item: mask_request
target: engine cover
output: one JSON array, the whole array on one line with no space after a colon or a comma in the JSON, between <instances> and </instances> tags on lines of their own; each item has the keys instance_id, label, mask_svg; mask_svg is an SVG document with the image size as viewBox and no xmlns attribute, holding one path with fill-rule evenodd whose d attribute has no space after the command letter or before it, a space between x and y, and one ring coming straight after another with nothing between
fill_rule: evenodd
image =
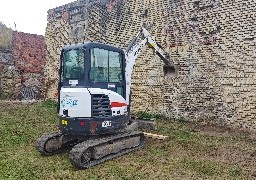
<instances>
[{"instance_id":1,"label":"engine cover","mask_svg":"<svg viewBox=\"0 0 256 180\"><path fill-rule=\"evenodd\" d=\"M60 92L60 98L59 127L62 133L74 135L89 135L106 134L110 134L118 132L126 127L129 120L128 116L127 107L125 100L122 96L117 93L113 91L104 89L96 88L62 88Z\"/></svg>"},{"instance_id":2,"label":"engine cover","mask_svg":"<svg viewBox=\"0 0 256 180\"><path fill-rule=\"evenodd\" d=\"M91 97L90 93L87 88L61 88L60 93L60 109L59 114L60 116L79 117L91 117Z\"/></svg>"}]
</instances>

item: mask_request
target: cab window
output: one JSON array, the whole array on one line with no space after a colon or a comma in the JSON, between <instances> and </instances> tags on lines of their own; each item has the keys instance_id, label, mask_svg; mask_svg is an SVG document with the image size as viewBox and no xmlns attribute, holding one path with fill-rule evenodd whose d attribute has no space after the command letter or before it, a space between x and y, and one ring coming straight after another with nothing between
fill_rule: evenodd
<instances>
[{"instance_id":1,"label":"cab window","mask_svg":"<svg viewBox=\"0 0 256 180\"><path fill-rule=\"evenodd\" d=\"M121 54L117 52L106 50L104 49L95 48L91 49L91 66L90 77L91 81L96 82L121 82L123 79L122 71L122 67Z\"/></svg>"},{"instance_id":2,"label":"cab window","mask_svg":"<svg viewBox=\"0 0 256 180\"><path fill-rule=\"evenodd\" d=\"M73 49L75 50L70 50L65 52L63 58L64 56L63 67L64 72L63 77L66 79L82 79L84 76L84 51L81 49Z\"/></svg>"}]
</instances>

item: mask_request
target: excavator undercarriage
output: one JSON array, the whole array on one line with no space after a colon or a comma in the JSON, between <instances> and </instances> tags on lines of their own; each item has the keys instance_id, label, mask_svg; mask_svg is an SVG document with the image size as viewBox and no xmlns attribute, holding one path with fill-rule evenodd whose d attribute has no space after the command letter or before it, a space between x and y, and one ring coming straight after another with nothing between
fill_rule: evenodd
<instances>
[{"instance_id":1,"label":"excavator undercarriage","mask_svg":"<svg viewBox=\"0 0 256 180\"><path fill-rule=\"evenodd\" d=\"M139 149L143 147L145 138L143 132L135 131L133 129L138 127L139 122L135 122L128 126L124 132L112 135L104 135L82 136L75 136L64 134L60 132L49 133L42 136L37 140L37 148L40 153L44 155L51 155L56 154L62 152L66 148L72 148L69 154L70 162L77 167L82 169L91 167L101 163L105 161L113 159L120 156L131 152Z\"/></svg>"}]
</instances>

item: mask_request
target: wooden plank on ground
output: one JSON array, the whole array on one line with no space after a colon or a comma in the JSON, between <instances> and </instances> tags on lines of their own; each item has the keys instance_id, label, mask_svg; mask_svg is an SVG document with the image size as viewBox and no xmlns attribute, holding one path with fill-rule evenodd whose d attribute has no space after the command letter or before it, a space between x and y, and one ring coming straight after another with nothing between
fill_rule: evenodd
<instances>
[{"instance_id":1,"label":"wooden plank on ground","mask_svg":"<svg viewBox=\"0 0 256 180\"><path fill-rule=\"evenodd\" d=\"M143 132L145 136L151 138L155 139L164 140L168 138L168 136L161 135L149 133Z\"/></svg>"}]
</instances>

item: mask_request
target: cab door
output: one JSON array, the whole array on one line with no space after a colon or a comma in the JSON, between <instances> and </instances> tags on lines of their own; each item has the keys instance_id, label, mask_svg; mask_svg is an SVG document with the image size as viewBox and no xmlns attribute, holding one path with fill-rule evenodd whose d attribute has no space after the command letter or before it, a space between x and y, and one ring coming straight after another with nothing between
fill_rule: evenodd
<instances>
[{"instance_id":1,"label":"cab door","mask_svg":"<svg viewBox=\"0 0 256 180\"><path fill-rule=\"evenodd\" d=\"M107 49L106 47L95 47L90 49L90 67L89 80L92 88L96 88L107 89L116 92L125 98L125 92L124 61L124 56L121 52L115 51L115 48L111 49Z\"/></svg>"}]
</instances>

